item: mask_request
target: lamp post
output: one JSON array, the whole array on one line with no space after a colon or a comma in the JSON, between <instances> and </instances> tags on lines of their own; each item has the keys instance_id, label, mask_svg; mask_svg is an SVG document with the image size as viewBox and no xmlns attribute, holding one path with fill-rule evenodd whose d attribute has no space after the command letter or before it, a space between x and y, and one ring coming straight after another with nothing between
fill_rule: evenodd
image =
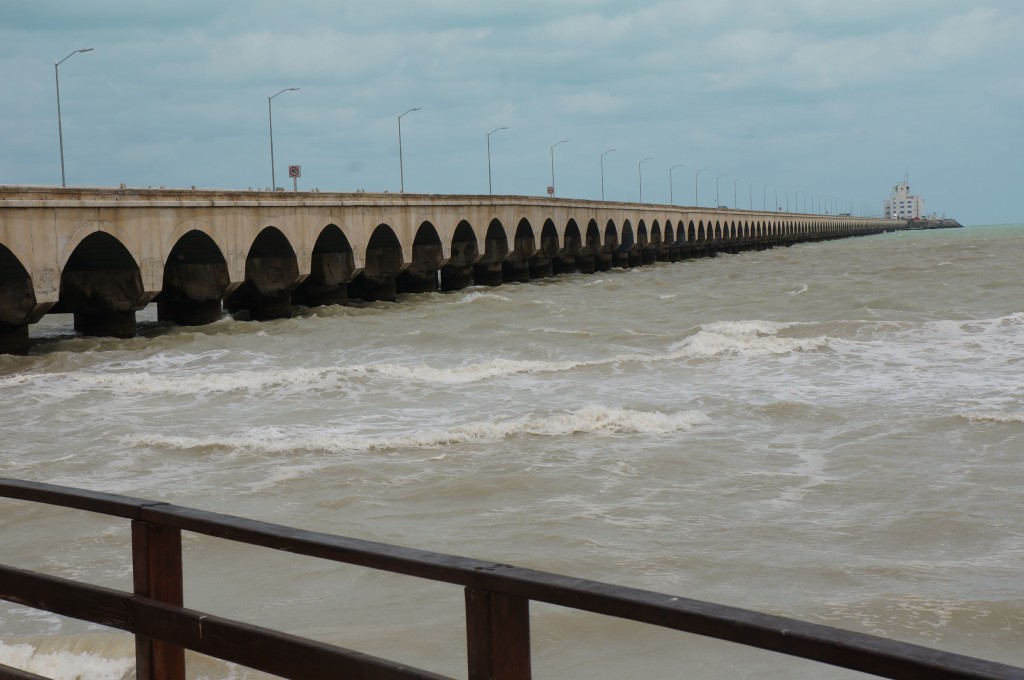
<instances>
[{"instance_id":1,"label":"lamp post","mask_svg":"<svg viewBox=\"0 0 1024 680\"><path fill-rule=\"evenodd\" d=\"M605 201L604 183L604 179L603 160L604 156L616 150L613 148L606 151L600 155L601 179L601 200Z\"/></svg>"},{"instance_id":2,"label":"lamp post","mask_svg":"<svg viewBox=\"0 0 1024 680\"><path fill-rule=\"evenodd\" d=\"M65 177L64 155L63 151L62 130L59 81L59 65L75 54L91 51L95 48L82 48L72 52L59 61L55 60L55 74L58 122L62 183L62 187L66 186Z\"/></svg>"},{"instance_id":3,"label":"lamp post","mask_svg":"<svg viewBox=\"0 0 1024 680\"><path fill-rule=\"evenodd\" d=\"M553 199L555 195L555 183L554 160L554 148L561 144L570 141L566 139L564 139L557 142L550 147L551 169L551 193L550 195Z\"/></svg>"},{"instance_id":4,"label":"lamp post","mask_svg":"<svg viewBox=\"0 0 1024 680\"><path fill-rule=\"evenodd\" d=\"M670 197L670 204L674 204L673 193L673 185L672 174L673 170L679 167L682 167L682 164L678 164L671 167L669 171Z\"/></svg>"},{"instance_id":5,"label":"lamp post","mask_svg":"<svg viewBox=\"0 0 1024 680\"><path fill-rule=\"evenodd\" d=\"M746 178L741 176L734 179L734 209L738 209L737 193L737 189L738 181Z\"/></svg>"},{"instance_id":6,"label":"lamp post","mask_svg":"<svg viewBox=\"0 0 1024 680\"><path fill-rule=\"evenodd\" d=\"M490 136L497 131L510 129L506 126L502 126L495 129L488 133L487 134L487 147L488 169L488 174L489 194L493 194L492 185L491 164L490 141Z\"/></svg>"},{"instance_id":7,"label":"lamp post","mask_svg":"<svg viewBox=\"0 0 1024 680\"><path fill-rule=\"evenodd\" d=\"M415 107L410 109L398 116L398 135L400 158L400 193L404 193L404 168L402 148L401 123L401 118L409 113L420 110L420 107Z\"/></svg>"},{"instance_id":8,"label":"lamp post","mask_svg":"<svg viewBox=\"0 0 1024 680\"><path fill-rule=\"evenodd\" d=\"M651 157L646 157L638 163L639 192L639 202L643 203L642 202L642 167L643 163L651 159Z\"/></svg>"},{"instance_id":9,"label":"lamp post","mask_svg":"<svg viewBox=\"0 0 1024 680\"><path fill-rule=\"evenodd\" d=\"M699 207L698 181L699 173L709 170L707 169L701 169L695 172L695 207Z\"/></svg>"},{"instance_id":10,"label":"lamp post","mask_svg":"<svg viewBox=\"0 0 1024 680\"><path fill-rule=\"evenodd\" d=\"M276 181L274 163L273 135L272 122L272 99L285 92L299 90L300 88L291 87L293 88L286 88L269 97L268 98L268 112L269 128L270 150L272 174L272 190L276 191Z\"/></svg>"},{"instance_id":11,"label":"lamp post","mask_svg":"<svg viewBox=\"0 0 1024 680\"><path fill-rule=\"evenodd\" d=\"M715 208L721 206L720 195L720 179L723 177L728 176L728 173L723 173L716 178L716 199Z\"/></svg>"},{"instance_id":12,"label":"lamp post","mask_svg":"<svg viewBox=\"0 0 1024 680\"><path fill-rule=\"evenodd\" d=\"M751 180L748 186L748 209L752 211L753 210L752 205L752 188L755 183L760 183L760 180Z\"/></svg>"}]
</instances>

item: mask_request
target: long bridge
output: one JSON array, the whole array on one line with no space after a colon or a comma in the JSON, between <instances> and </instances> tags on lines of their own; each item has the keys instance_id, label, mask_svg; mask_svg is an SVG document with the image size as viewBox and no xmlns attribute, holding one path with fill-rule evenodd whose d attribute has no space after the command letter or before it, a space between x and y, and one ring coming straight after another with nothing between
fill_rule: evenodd
<instances>
[{"instance_id":1,"label":"long bridge","mask_svg":"<svg viewBox=\"0 0 1024 680\"><path fill-rule=\"evenodd\" d=\"M225 310L259 320L288 317L294 305L344 304L348 299L394 300L399 293L455 290L471 285L495 285L577 271L590 272L779 246L800 242L872 234L906 228L903 222L871 218L533 197L111 188L69 188L0 186L0 353L26 353L29 346L29 326L47 314L72 313L76 330L88 335L131 337L135 335L135 312L156 301L159 318L183 325L199 325L220 319Z\"/></svg>"}]
</instances>

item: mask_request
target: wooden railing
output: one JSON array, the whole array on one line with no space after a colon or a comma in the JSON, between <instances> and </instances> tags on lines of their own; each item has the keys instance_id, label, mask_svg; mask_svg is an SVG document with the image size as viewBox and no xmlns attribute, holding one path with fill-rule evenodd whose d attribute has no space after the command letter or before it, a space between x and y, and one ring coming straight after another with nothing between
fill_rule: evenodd
<instances>
[{"instance_id":1,"label":"wooden railing","mask_svg":"<svg viewBox=\"0 0 1024 680\"><path fill-rule=\"evenodd\" d=\"M0 478L0 496L98 513L132 521L133 594L0 565L0 599L129 632L135 635L138 680L185 680L184 649L287 678L349 677L370 680L438 679L442 676L355 651L183 608L181 531L185 531L464 587L469 680L528 680L531 676L529 602L542 602L733 642L889 678L1003 680L1024 678L1024 669L784 617L653 592L506 565L298 529L159 502L40 483ZM21 671L0 666L0 680L40 677Z\"/></svg>"}]
</instances>

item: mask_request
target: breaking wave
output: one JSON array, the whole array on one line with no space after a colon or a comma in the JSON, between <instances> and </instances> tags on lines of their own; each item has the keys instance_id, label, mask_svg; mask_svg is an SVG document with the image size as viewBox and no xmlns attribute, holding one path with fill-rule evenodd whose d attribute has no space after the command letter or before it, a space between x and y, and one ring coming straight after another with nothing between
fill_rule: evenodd
<instances>
[{"instance_id":1,"label":"breaking wave","mask_svg":"<svg viewBox=\"0 0 1024 680\"><path fill-rule=\"evenodd\" d=\"M556 361L498 358L451 367L437 367L422 363L404 364L391 362L340 366L241 371L170 376L148 371L105 372L83 371L20 374L0 378L0 387L51 384L63 391L80 392L97 389L136 394L163 394L185 396L206 393L253 392L274 388L329 389L341 387L346 381L363 376L381 376L400 380L439 384L463 384L524 374L554 373L624 363L706 359L727 355L753 357L815 350L829 345L829 337L794 338L780 337L779 332L796 324L762 321L736 321L705 324L692 334L662 351L643 351L616 354L604 358Z\"/></svg>"},{"instance_id":2,"label":"breaking wave","mask_svg":"<svg viewBox=\"0 0 1024 680\"><path fill-rule=\"evenodd\" d=\"M350 452L424 448L471 443L492 443L513 437L526 435L555 437L582 434L609 436L624 434L664 434L688 430L709 420L706 415L696 412L663 413L604 407L592 405L577 411L548 416L470 423L400 435L372 436L318 431L293 433L271 428L253 430L237 436L188 437L151 434L126 435L123 440L127 445L183 449L225 448L230 449L243 449L275 454L299 451Z\"/></svg>"}]
</instances>

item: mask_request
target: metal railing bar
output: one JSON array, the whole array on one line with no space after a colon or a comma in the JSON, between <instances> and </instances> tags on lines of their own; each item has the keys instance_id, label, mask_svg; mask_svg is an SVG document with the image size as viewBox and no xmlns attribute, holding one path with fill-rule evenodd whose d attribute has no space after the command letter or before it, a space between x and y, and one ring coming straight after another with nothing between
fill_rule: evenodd
<instances>
[{"instance_id":1,"label":"metal railing bar","mask_svg":"<svg viewBox=\"0 0 1024 680\"><path fill-rule=\"evenodd\" d=\"M1 664L0 665L0 680L51 680L47 678L27 671L25 671Z\"/></svg>"},{"instance_id":2,"label":"metal railing bar","mask_svg":"<svg viewBox=\"0 0 1024 680\"><path fill-rule=\"evenodd\" d=\"M755 611L497 563L321 533L180 506L106 494L71 493L74 503L98 500L115 508L135 507L139 519L215 537L310 556L562 606L706 636L892 678L1001 680L1024 678L1024 669L874 636ZM6 495L8 486L31 485L31 490L63 504L61 493L65 487L0 479L0 495Z\"/></svg>"},{"instance_id":3,"label":"metal railing bar","mask_svg":"<svg viewBox=\"0 0 1024 680\"><path fill-rule=\"evenodd\" d=\"M197 652L286 678L316 680L346 673L368 680L451 680L450 678L334 645L323 643L182 607L177 607L126 592L0 565L0 599L171 643Z\"/></svg>"},{"instance_id":4,"label":"metal railing bar","mask_svg":"<svg viewBox=\"0 0 1024 680\"><path fill-rule=\"evenodd\" d=\"M138 520L138 514L141 508L152 505L159 505L163 503L119 495L51 484L6 478L0 478L0 495L8 498L43 503L50 505L92 512L112 516Z\"/></svg>"}]
</instances>

